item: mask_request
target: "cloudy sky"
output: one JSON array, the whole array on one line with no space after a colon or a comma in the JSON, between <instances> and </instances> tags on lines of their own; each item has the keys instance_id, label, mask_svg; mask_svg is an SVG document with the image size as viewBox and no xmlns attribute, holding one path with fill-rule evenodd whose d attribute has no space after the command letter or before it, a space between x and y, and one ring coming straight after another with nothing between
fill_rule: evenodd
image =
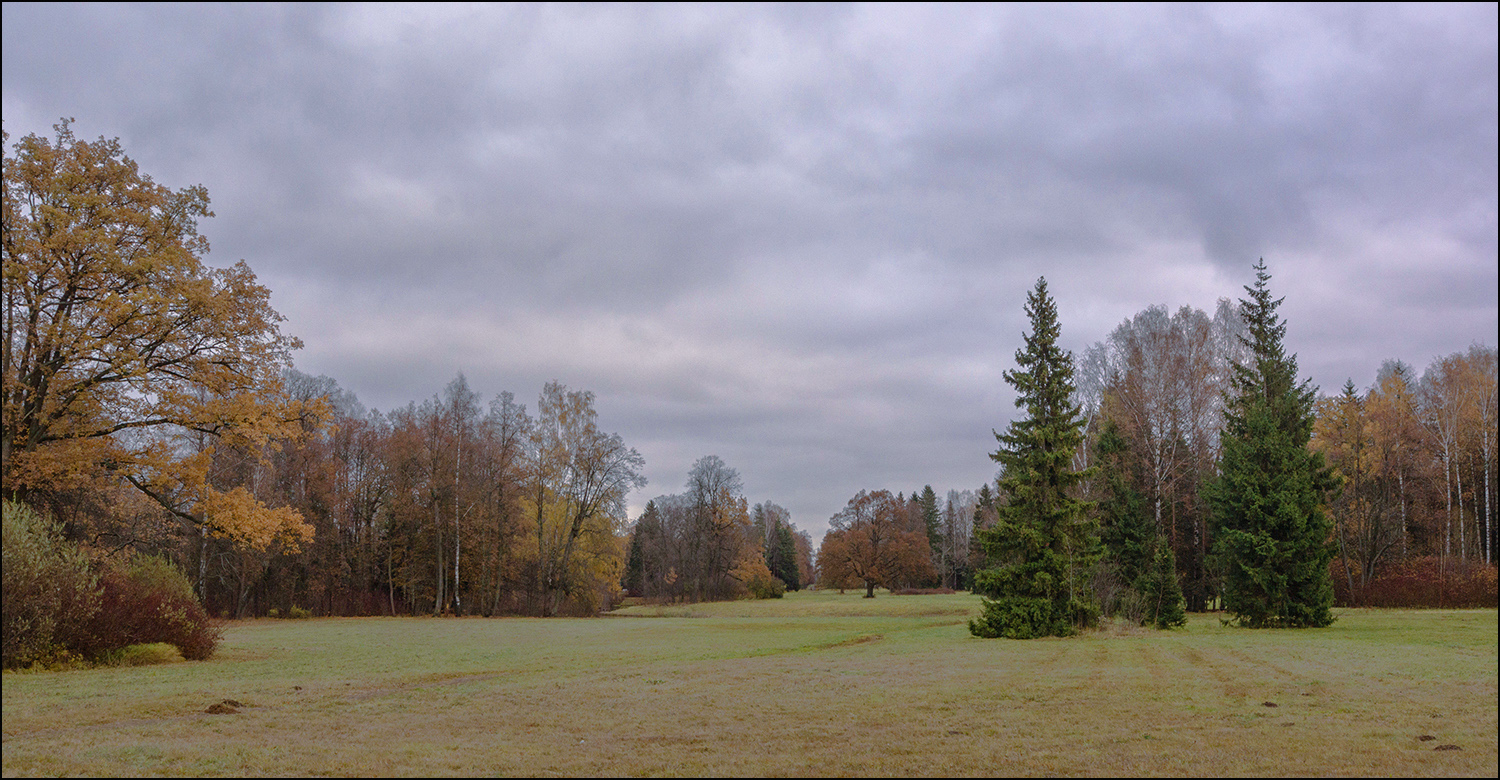
<instances>
[{"instance_id":1,"label":"cloudy sky","mask_svg":"<svg viewBox=\"0 0 1500 780\"><path fill-rule=\"evenodd\" d=\"M714 453L741 472L750 501L777 501L814 537L858 489L976 488L994 474L992 432L1010 422L1014 395L1002 380L1025 329L1024 294L1044 274L1058 303L1065 345L1079 352L1149 304L1214 309L1218 298L1238 298L1264 256L1303 372L1330 393L1348 379L1367 387L1384 358L1402 358L1421 371L1433 357L1497 339L1497 6L1393 6L400 6L3 4L3 118L12 141L72 116L80 138L117 137L145 172L167 186L206 185L218 217L202 223L216 266L247 259L304 345L297 368L332 377L374 409L429 399L459 372L485 397L509 389L530 406L548 379L596 392L601 424L645 455L650 484L630 502L681 490L693 460Z\"/></svg>"}]
</instances>

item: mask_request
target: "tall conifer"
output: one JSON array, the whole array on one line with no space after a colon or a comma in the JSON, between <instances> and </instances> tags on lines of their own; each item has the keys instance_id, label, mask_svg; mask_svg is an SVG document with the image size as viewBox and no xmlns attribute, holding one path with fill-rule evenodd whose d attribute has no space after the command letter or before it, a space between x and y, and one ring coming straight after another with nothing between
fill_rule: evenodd
<instances>
[{"instance_id":1,"label":"tall conifer","mask_svg":"<svg viewBox=\"0 0 1500 780\"><path fill-rule=\"evenodd\" d=\"M1320 455L1309 451L1316 389L1308 379L1298 384L1296 358L1284 353L1285 324L1274 313L1283 299L1272 299L1267 283L1270 278L1263 260L1256 265L1256 284L1244 287L1251 297L1240 302L1249 335L1241 340L1252 351L1248 363L1236 366L1226 406L1219 475L1203 488L1213 514L1215 561L1222 574L1224 606L1236 622L1251 627L1321 627L1331 624L1332 584L1328 565L1332 556L1331 523L1320 501L1320 492L1332 478Z\"/></svg>"},{"instance_id":2,"label":"tall conifer","mask_svg":"<svg viewBox=\"0 0 1500 780\"><path fill-rule=\"evenodd\" d=\"M979 533L990 566L976 576L975 591L985 595L982 617L970 621L970 631L977 636L1021 638L1073 634L1077 626L1094 623L1100 610L1088 590L1086 573L1098 551L1097 531L1090 517L1091 504L1073 496L1073 488L1091 473L1072 470L1073 455L1083 441L1084 420L1072 399L1074 370L1071 354L1056 344L1060 331L1055 304L1047 292L1045 279L1039 279L1025 306L1033 329L1016 355L1019 370L1005 372L1004 379L1018 390L1017 407L1027 410L1023 418L1012 422L1005 434L995 433L1001 447L991 457L1002 465L999 485L1010 500L998 508L996 525Z\"/></svg>"}]
</instances>

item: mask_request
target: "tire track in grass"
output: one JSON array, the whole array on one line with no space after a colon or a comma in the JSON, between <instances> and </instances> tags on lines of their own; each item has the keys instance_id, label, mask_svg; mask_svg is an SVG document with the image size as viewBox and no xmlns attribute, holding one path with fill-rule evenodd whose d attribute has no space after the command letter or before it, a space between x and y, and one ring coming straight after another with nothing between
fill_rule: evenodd
<instances>
[{"instance_id":1,"label":"tire track in grass","mask_svg":"<svg viewBox=\"0 0 1500 780\"><path fill-rule=\"evenodd\" d=\"M1294 671L1284 666L1267 659L1264 655L1258 657L1237 648L1223 648L1223 654L1249 667L1256 668L1270 673L1271 676L1277 679L1294 679L1301 684L1306 684L1312 682L1313 678L1303 673Z\"/></svg>"},{"instance_id":2,"label":"tire track in grass","mask_svg":"<svg viewBox=\"0 0 1500 780\"><path fill-rule=\"evenodd\" d=\"M1223 665L1211 661L1198 649L1191 647L1182 647L1177 649L1177 654L1192 668L1205 673L1212 678L1219 688L1223 696L1230 698L1242 698L1248 695L1248 690L1244 684L1242 676L1228 672Z\"/></svg>"}]
</instances>

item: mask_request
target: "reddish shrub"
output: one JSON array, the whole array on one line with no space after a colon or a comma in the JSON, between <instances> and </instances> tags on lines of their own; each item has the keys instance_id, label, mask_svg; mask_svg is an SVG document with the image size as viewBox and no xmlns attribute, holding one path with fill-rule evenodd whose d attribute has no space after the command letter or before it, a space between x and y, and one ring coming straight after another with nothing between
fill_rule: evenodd
<instances>
[{"instance_id":1,"label":"reddish shrub","mask_svg":"<svg viewBox=\"0 0 1500 780\"><path fill-rule=\"evenodd\" d=\"M160 642L171 644L188 660L203 660L212 656L222 632L198 601L184 575L169 563L159 558L142 556L125 565L109 561L100 568L99 579L102 591L100 607L84 636L77 643L78 650L87 657L98 658L129 645Z\"/></svg>"},{"instance_id":2,"label":"reddish shrub","mask_svg":"<svg viewBox=\"0 0 1500 780\"><path fill-rule=\"evenodd\" d=\"M1480 562L1434 556L1426 556L1391 562L1378 567L1375 577L1361 589L1357 580L1352 595L1341 563L1336 558L1331 564L1337 605L1344 606L1415 608L1493 608L1500 604L1496 566Z\"/></svg>"}]
</instances>

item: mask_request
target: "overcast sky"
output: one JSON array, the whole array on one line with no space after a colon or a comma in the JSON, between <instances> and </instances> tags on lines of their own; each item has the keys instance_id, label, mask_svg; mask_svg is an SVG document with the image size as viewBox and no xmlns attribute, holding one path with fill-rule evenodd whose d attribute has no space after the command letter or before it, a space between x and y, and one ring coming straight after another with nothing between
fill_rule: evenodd
<instances>
[{"instance_id":1,"label":"overcast sky","mask_svg":"<svg viewBox=\"0 0 1500 780\"><path fill-rule=\"evenodd\" d=\"M1024 295L1043 274L1058 304L1064 345L1078 353L1149 304L1213 309L1220 298L1238 298L1264 256L1303 374L1332 394L1348 379L1366 388L1386 357L1424 369L1433 357L1497 341L1497 5L1395 6L439 6L3 5L3 117L12 141L72 116L79 138L116 137L146 173L171 188L205 184L218 216L202 223L216 267L247 259L305 347L294 357L300 371L329 376L382 411L432 397L459 372L486 398L509 389L532 410L547 380L595 392L601 425L644 454L649 485L630 501L681 491L693 460L714 453L741 472L750 502L777 501L814 537L858 489L975 489L996 473L988 454L1016 410L1003 378L1025 331Z\"/></svg>"}]
</instances>

